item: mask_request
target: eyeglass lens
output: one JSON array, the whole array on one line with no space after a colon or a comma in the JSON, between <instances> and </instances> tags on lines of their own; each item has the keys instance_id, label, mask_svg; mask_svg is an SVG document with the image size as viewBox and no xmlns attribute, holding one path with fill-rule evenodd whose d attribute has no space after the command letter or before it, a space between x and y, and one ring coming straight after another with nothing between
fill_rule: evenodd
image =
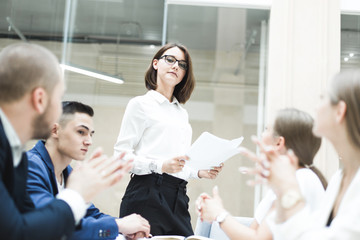
<instances>
[{"instance_id":1,"label":"eyeglass lens","mask_svg":"<svg viewBox=\"0 0 360 240\"><path fill-rule=\"evenodd\" d=\"M186 70L187 70L187 62L183 60L177 60L174 56L170 55L165 55L160 58L164 58L166 63L172 65L174 65L177 61L178 63L178 65L181 69Z\"/></svg>"}]
</instances>

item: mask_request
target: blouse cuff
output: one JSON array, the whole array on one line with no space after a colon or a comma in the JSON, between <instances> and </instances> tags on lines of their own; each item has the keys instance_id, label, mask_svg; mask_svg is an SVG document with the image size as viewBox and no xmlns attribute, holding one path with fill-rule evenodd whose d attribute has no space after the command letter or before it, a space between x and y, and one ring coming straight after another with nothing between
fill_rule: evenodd
<instances>
[{"instance_id":1,"label":"blouse cuff","mask_svg":"<svg viewBox=\"0 0 360 240\"><path fill-rule=\"evenodd\" d=\"M64 189L56 196L57 198L62 200L66 202L70 207L73 213L74 218L75 220L75 224L78 225L83 217L85 216L88 206L85 202L82 196L77 192L71 189Z\"/></svg>"}]
</instances>

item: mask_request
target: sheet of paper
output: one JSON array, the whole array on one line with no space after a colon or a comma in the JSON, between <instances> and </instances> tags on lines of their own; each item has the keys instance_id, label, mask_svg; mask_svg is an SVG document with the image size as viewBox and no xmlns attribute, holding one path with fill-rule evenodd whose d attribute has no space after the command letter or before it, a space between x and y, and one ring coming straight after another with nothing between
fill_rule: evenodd
<instances>
[{"instance_id":1,"label":"sheet of paper","mask_svg":"<svg viewBox=\"0 0 360 240\"><path fill-rule=\"evenodd\" d=\"M203 132L199 137L192 145L186 154L190 159L190 161L186 161L186 165L196 170L201 170L210 169L215 166L219 166L223 162L235 155L239 153L238 147L242 142L244 138L242 137L232 140L228 140L220 138L214 135L207 132Z\"/></svg>"}]
</instances>

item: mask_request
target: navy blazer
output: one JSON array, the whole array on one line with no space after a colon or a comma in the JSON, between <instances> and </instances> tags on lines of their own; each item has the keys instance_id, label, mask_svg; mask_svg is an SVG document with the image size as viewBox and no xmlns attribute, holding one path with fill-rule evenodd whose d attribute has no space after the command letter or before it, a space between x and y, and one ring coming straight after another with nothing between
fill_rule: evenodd
<instances>
[{"instance_id":1,"label":"navy blazer","mask_svg":"<svg viewBox=\"0 0 360 240\"><path fill-rule=\"evenodd\" d=\"M12 240L29 239L45 240L54 239L67 239L75 229L75 223L72 211L68 204L62 200L53 199L46 207L35 209L33 202L26 191L27 169L28 162L25 152L22 156L20 164L15 168L13 164L13 158L11 149L0 118L0 239Z\"/></svg>"},{"instance_id":2,"label":"navy blazer","mask_svg":"<svg viewBox=\"0 0 360 240\"><path fill-rule=\"evenodd\" d=\"M27 152L29 163L28 169L29 173L27 185L27 190L36 207L43 207L53 200L58 193L58 189L53 164L48 152L43 141L38 141L34 148ZM86 239L115 239L119 234L117 225L114 217L101 213L92 203L85 216L71 238L75 240ZM69 165L63 172L65 183L72 169Z\"/></svg>"}]
</instances>

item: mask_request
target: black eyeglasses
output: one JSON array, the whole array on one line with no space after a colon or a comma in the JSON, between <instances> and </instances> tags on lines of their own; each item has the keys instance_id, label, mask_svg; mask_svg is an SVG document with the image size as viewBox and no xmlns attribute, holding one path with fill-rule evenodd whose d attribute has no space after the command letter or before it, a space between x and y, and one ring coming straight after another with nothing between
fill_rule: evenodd
<instances>
[{"instance_id":1,"label":"black eyeglasses","mask_svg":"<svg viewBox=\"0 0 360 240\"><path fill-rule=\"evenodd\" d=\"M178 63L178 65L181 69L186 71L188 67L188 65L186 61L184 60L177 60L174 56L170 55L164 55L159 58L160 59L164 58L165 62L170 65L174 65L177 61Z\"/></svg>"}]
</instances>

